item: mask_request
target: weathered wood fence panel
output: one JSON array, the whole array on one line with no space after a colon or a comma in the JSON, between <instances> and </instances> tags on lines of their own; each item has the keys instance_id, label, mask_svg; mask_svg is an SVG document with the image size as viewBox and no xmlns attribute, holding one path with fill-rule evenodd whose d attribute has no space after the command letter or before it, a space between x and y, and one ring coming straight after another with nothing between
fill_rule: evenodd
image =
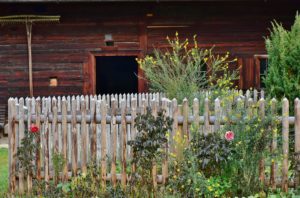
<instances>
[{"instance_id":1,"label":"weathered wood fence panel","mask_svg":"<svg viewBox=\"0 0 300 198\"><path fill-rule=\"evenodd\" d=\"M16 153L21 140L24 136L24 132L34 123L41 129L36 142L41 145L41 151L37 154L35 163L37 168L36 176L38 180L43 180L47 182L54 177L52 159L53 153L62 153L67 162L63 168L61 180L66 181L72 176L76 176L79 170L86 173L88 164L94 160L101 168L101 186L105 186L107 181L111 181L114 187L119 180L124 188L129 178L126 171L133 154L126 142L135 138L137 131L134 126L134 120L139 113L144 114L147 107L152 107L152 113L155 117L160 109L164 109L166 114L174 120L169 136L169 141L165 147L167 152L175 152L173 137L179 132L181 136L185 136L190 140L191 136L190 131L191 124L201 128L203 133L209 133L219 130L229 117L234 103L237 108L247 111L248 116L254 116L255 110L262 120L266 115L265 100L259 96L258 92L254 90L253 92L247 91L245 95L236 90L234 96L230 101L219 98L212 101L207 97L200 99L194 99L190 105L187 99L180 101L167 99L164 94L155 93L145 94L89 96L84 96L36 98L23 98L10 98L8 102L9 159L9 187L12 192L18 191L23 192L27 189L31 189L33 177L24 178L24 172L19 169ZM274 98L271 102L271 114L281 121L282 127L283 152L281 185L283 190L288 190L288 149L289 128L292 124L295 128L295 149L297 155L300 150L300 104L298 99L295 100L295 113L291 112L289 117L289 101L284 98L282 105L282 116L276 115L276 101ZM168 157L162 160L161 167L154 163L152 170L154 187L161 183L165 183L168 176ZM260 168L260 178L262 182L267 183L274 189L278 183L278 176L276 168L276 161L272 160L270 178L265 178L264 172L265 166L264 159L261 159ZM271 152L275 153L277 149L277 138L279 134L276 131L272 133ZM299 163L297 165L295 185L299 185ZM275 129L278 122L272 122L270 127ZM133 163L130 168L133 172L137 169ZM203 92L203 96L209 96L208 92ZM253 108L254 104L259 104L259 108ZM118 162L122 170L117 171ZM203 110L200 112L200 104L203 104Z\"/></svg>"}]
</instances>

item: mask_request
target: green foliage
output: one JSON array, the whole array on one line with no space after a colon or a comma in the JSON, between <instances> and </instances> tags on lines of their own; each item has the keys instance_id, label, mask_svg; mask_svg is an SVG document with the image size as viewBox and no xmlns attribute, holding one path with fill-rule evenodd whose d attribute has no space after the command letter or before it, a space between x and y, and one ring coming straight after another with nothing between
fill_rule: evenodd
<instances>
[{"instance_id":1,"label":"green foliage","mask_svg":"<svg viewBox=\"0 0 300 198\"><path fill-rule=\"evenodd\" d=\"M0 148L0 197L4 197L4 195L3 194L7 192L8 188L8 149L4 148Z\"/></svg>"},{"instance_id":2,"label":"green foliage","mask_svg":"<svg viewBox=\"0 0 300 198\"><path fill-rule=\"evenodd\" d=\"M207 187L206 196L211 197L224 197L227 193L231 191L232 186L231 182L228 178L219 176L213 176L215 177L210 177L207 181Z\"/></svg>"},{"instance_id":3,"label":"green foliage","mask_svg":"<svg viewBox=\"0 0 300 198\"><path fill-rule=\"evenodd\" d=\"M17 152L17 157L19 161L19 168L22 168L25 172L26 175L32 175L34 172L34 164L32 163L35 159L36 153L39 148L39 145L34 141L37 135L37 133L32 133L27 130L26 129L24 138L22 140Z\"/></svg>"},{"instance_id":4,"label":"green foliage","mask_svg":"<svg viewBox=\"0 0 300 198\"><path fill-rule=\"evenodd\" d=\"M270 37L266 39L266 46L267 52L269 56L269 63L266 78L265 76L264 82L266 86L266 93L273 97L281 98L285 96L286 97L291 100L293 100L297 97L299 97L300 91L300 30L300 16L297 14L293 25L290 31L286 30L282 25L276 22L272 22L272 29Z\"/></svg>"},{"instance_id":5,"label":"green foliage","mask_svg":"<svg viewBox=\"0 0 300 198\"><path fill-rule=\"evenodd\" d=\"M219 90L230 89L233 85L233 80L236 80L238 76L236 71L229 71L228 68L229 64L237 60L229 60L229 53L223 56L215 55L213 53L213 48L207 49L200 49L196 40L196 35L194 38L194 45L190 49L188 39L180 41L177 32L174 39L166 38L170 47L170 51L166 49L166 53L154 48L153 56L148 55L143 59L139 59L138 62L145 74L150 86L150 90L166 93L169 98L175 98L181 102L187 96L189 100L199 95L200 90Z\"/></svg>"},{"instance_id":6,"label":"green foliage","mask_svg":"<svg viewBox=\"0 0 300 198\"><path fill-rule=\"evenodd\" d=\"M218 133L212 133L205 135L198 132L196 132L196 133L190 144L191 144L190 148L193 155L199 160L195 163L199 163L199 168L205 175L207 177L220 174L222 168L222 164L227 162L230 157L233 153L232 142L225 139Z\"/></svg>"},{"instance_id":7,"label":"green foliage","mask_svg":"<svg viewBox=\"0 0 300 198\"><path fill-rule=\"evenodd\" d=\"M65 158L64 158L63 154L54 152L53 151L52 160L53 163L55 183L57 184L59 179L59 177L60 171L61 173L66 162Z\"/></svg>"},{"instance_id":8,"label":"green foliage","mask_svg":"<svg viewBox=\"0 0 300 198\"><path fill-rule=\"evenodd\" d=\"M169 180L167 188L167 192L170 194L175 195L181 194L187 197L200 197L205 194L207 185L205 176L201 172L199 167L198 158L192 153L190 149L185 149L184 154L184 158L180 160L180 159L171 156L171 162L169 170L170 172Z\"/></svg>"},{"instance_id":9,"label":"green foliage","mask_svg":"<svg viewBox=\"0 0 300 198\"><path fill-rule=\"evenodd\" d=\"M160 161L164 153L163 152L164 145L167 143L166 133L172 129L172 119L165 116L163 111L158 112L157 116L153 116L151 113L151 108L147 108L146 114L139 114L135 120L135 127L140 132L136 134L135 140L128 141L128 143L132 148L134 156L131 162L136 164L138 175L133 173L131 182L139 186L139 190L140 189L146 188L150 196L151 192L155 193L156 189L155 190L152 184L152 167L155 162Z\"/></svg>"},{"instance_id":10,"label":"green foliage","mask_svg":"<svg viewBox=\"0 0 300 198\"><path fill-rule=\"evenodd\" d=\"M102 193L103 189L101 189L100 184L100 178L101 172L99 167L97 167L96 163L91 163L88 168L86 173L81 173L79 176L72 178L71 184L71 188L72 194L75 197L89 197L98 196Z\"/></svg>"},{"instance_id":11,"label":"green foliage","mask_svg":"<svg viewBox=\"0 0 300 198\"><path fill-rule=\"evenodd\" d=\"M237 196L244 196L253 194L253 192L258 192L265 190L264 187L259 180L259 165L262 158L265 158L269 161L274 160L276 153L271 157L269 149L272 138L272 134L277 134L277 127L270 127L272 123L277 123L276 117L272 117L270 113L270 103L266 101L266 116L263 120L259 114L259 102L258 102L248 108L248 111L237 108L233 109L230 120L235 120L234 124L228 121L222 130L226 131L229 130L234 131L235 135L234 141L232 143L234 147L235 151L230 158L230 160L223 169L222 175L230 180L232 184L232 193Z\"/></svg>"}]
</instances>

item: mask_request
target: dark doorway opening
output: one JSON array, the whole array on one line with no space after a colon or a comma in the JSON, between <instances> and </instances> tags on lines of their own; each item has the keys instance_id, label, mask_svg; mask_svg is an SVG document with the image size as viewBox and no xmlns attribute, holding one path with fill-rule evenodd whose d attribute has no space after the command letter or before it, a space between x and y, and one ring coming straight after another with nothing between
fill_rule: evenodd
<instances>
[{"instance_id":1,"label":"dark doorway opening","mask_svg":"<svg viewBox=\"0 0 300 198\"><path fill-rule=\"evenodd\" d=\"M127 93L138 93L138 76L137 78L138 70L138 65L136 61L136 56L96 56L96 90L97 94L104 94Z\"/></svg>"}]
</instances>

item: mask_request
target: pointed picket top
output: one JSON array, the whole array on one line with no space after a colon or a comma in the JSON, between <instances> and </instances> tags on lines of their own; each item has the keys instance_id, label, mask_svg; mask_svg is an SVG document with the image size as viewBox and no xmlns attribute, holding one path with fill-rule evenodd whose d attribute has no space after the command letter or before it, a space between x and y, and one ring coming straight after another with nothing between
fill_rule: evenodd
<instances>
[{"instance_id":1,"label":"pointed picket top","mask_svg":"<svg viewBox=\"0 0 300 198\"><path fill-rule=\"evenodd\" d=\"M265 91L263 90L260 91L260 96L261 98L265 98Z\"/></svg>"}]
</instances>

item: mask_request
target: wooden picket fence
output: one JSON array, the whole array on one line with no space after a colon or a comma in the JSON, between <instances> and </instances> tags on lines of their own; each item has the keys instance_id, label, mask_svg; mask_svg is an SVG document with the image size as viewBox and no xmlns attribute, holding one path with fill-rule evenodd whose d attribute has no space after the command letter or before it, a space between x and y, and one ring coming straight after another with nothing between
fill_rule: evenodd
<instances>
[{"instance_id":1,"label":"wooden picket fence","mask_svg":"<svg viewBox=\"0 0 300 198\"><path fill-rule=\"evenodd\" d=\"M9 146L9 187L11 192L22 192L32 188L32 177L24 178L24 172L18 166L18 161L16 156L17 150L27 128L33 122L40 128L39 137L36 141L41 145L41 151L37 155L34 163L36 167L36 179L48 182L54 177L52 159L53 153L62 153L67 162L64 167L61 177L64 182L81 172L86 172L89 162L94 159L101 168L101 185L105 186L108 180L115 186L119 180L124 187L129 179L126 169L132 156L131 148L127 145L127 141L133 139L138 132L134 126L137 114L146 112L146 107L151 107L153 116L161 109L166 110L166 115L172 117L174 121L168 144L168 151L174 150L173 137L178 130L189 137L189 129L191 124L201 126L204 133L212 132L221 128L224 121L224 113L229 109L228 105L222 106L222 101L218 99L211 101L207 98L202 101L204 105L204 113L200 116L199 105L202 102L195 98L192 105L185 98L179 106L177 99L170 100L160 93L140 94L90 96L80 96L29 98L9 98L8 103L8 124ZM282 116L277 116L282 124L283 154L281 182L282 189L287 190L288 185L289 126L293 125L295 129L295 153L300 153L300 102L296 98L294 116L289 116L289 101L284 99L282 103ZM258 101L261 118L265 117L265 106L264 93L258 93L255 89L253 92L247 91L245 95L240 91L235 91L236 94L232 102L241 103L244 109L251 108ZM153 166L153 173L155 176L152 184L165 183L168 176L168 158L163 161L161 171ZM278 175L276 169L276 162L272 162L270 179L265 178L264 174L261 174L261 181L269 183L274 189L278 183ZM271 145L271 151L276 153L277 141L275 136ZM116 168L119 162L121 166L121 171L117 173ZM276 100L272 99L272 104L275 109ZM202 92L208 96L210 93ZM298 181L295 181L296 186Z\"/></svg>"}]
</instances>

